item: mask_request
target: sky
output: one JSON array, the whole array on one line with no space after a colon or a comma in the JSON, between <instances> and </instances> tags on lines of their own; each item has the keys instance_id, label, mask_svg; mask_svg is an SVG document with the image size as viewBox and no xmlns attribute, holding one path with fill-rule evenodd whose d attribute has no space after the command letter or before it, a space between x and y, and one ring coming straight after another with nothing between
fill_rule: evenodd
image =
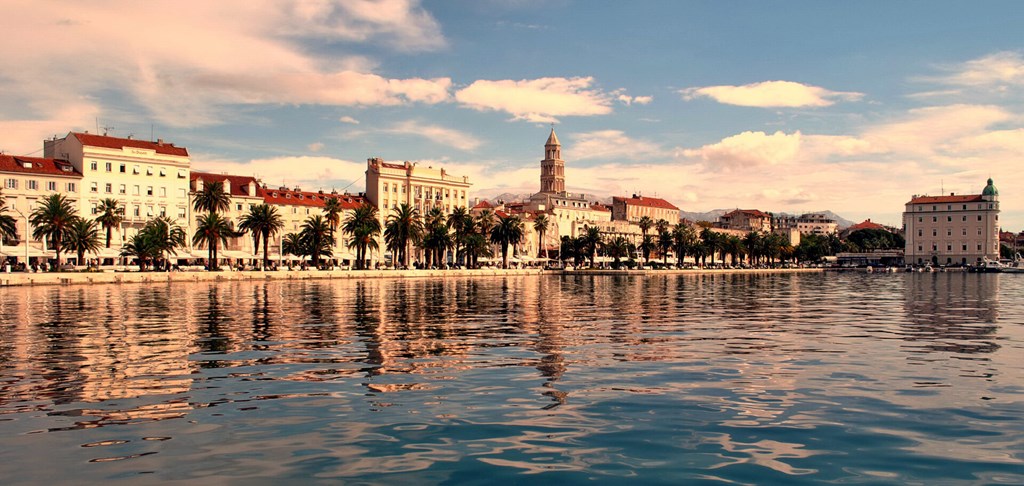
<instances>
[{"instance_id":1,"label":"sky","mask_svg":"<svg viewBox=\"0 0 1024 486\"><path fill-rule=\"evenodd\" d=\"M914 195L979 194L990 176L1000 190L1003 229L1024 230L1024 69L1024 2L867 1L863 2L619 1L589 0L342 0L94 1L3 0L5 42L0 43L0 150L11 155L41 155L43 139L83 130L147 139L158 137L189 149L193 169L261 177L268 185L362 192L366 159L373 157L445 167L449 173L471 176L473 196L537 192L544 141L553 125L561 141L568 190L602 196L640 194L664 198L686 211L745 208L794 213L830 209L850 220L900 225L905 203Z\"/></svg>"}]
</instances>

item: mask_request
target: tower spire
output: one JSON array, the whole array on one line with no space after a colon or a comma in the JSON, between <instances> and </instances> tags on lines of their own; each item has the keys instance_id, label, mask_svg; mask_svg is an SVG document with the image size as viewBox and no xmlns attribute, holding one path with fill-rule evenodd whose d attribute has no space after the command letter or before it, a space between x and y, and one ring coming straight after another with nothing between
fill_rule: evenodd
<instances>
[{"instance_id":1,"label":"tower spire","mask_svg":"<svg viewBox=\"0 0 1024 486\"><path fill-rule=\"evenodd\" d=\"M541 192L546 193L557 193L565 191L564 168L564 162L561 158L560 149L561 146L556 134L552 125L550 134L545 144L545 158L541 162Z\"/></svg>"}]
</instances>

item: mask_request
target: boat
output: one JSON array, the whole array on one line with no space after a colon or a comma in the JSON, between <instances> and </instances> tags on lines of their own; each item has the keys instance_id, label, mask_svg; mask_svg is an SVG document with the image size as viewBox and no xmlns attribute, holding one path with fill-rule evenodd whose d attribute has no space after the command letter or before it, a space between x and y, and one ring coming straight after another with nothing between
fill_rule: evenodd
<instances>
[{"instance_id":1,"label":"boat","mask_svg":"<svg viewBox=\"0 0 1024 486\"><path fill-rule=\"evenodd\" d=\"M1018 252L1014 257L1013 261L1003 267L1002 273L1024 273L1024 260Z\"/></svg>"},{"instance_id":2,"label":"boat","mask_svg":"<svg viewBox=\"0 0 1024 486\"><path fill-rule=\"evenodd\" d=\"M1003 273L1009 266L998 261L992 260L985 258L970 269L973 271L979 273Z\"/></svg>"}]
</instances>

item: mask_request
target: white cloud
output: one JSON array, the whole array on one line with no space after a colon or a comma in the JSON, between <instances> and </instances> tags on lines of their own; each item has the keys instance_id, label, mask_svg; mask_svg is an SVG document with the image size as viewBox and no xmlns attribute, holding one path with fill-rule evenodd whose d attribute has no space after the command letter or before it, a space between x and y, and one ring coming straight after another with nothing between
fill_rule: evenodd
<instances>
[{"instance_id":1,"label":"white cloud","mask_svg":"<svg viewBox=\"0 0 1024 486\"><path fill-rule=\"evenodd\" d=\"M577 134L573 136L573 144L565 150L564 155L574 160L603 159L616 159L637 160L665 155L665 151L657 144L646 140L635 139L628 136L623 132L618 130L602 130Z\"/></svg>"},{"instance_id":2,"label":"white cloud","mask_svg":"<svg viewBox=\"0 0 1024 486\"><path fill-rule=\"evenodd\" d=\"M630 105L634 103L642 105L648 104L653 100L653 96L630 96L624 93L624 90L618 90L612 93L616 95L616 99L620 102L626 105Z\"/></svg>"},{"instance_id":3,"label":"white cloud","mask_svg":"<svg viewBox=\"0 0 1024 486\"><path fill-rule=\"evenodd\" d=\"M711 98L720 103L742 106L759 107L821 107L833 105L836 100L849 101L856 101L863 97L863 93L830 91L824 88L788 81L767 81L739 86L728 85L688 88L678 91L686 101L701 97Z\"/></svg>"},{"instance_id":4,"label":"white cloud","mask_svg":"<svg viewBox=\"0 0 1024 486\"><path fill-rule=\"evenodd\" d=\"M232 0L190 3L186 6L162 1L146 2L108 1L73 10L73 17L63 18L59 12L68 10L40 8L37 2L18 0L5 3L6 36L19 39L19 43L0 43L0 57L5 61L5 74L0 80L0 104L24 117L93 97L122 92L124 99L106 99L106 110L115 105L144 107L147 116L171 127L221 123L232 105L254 104L320 104L354 106L444 102L449 99L449 79L392 79L370 72L373 62L357 55L326 57L305 48L304 43L373 42L403 51L436 49L446 45L437 22L414 0L350 0L318 1Z\"/></svg>"},{"instance_id":5,"label":"white cloud","mask_svg":"<svg viewBox=\"0 0 1024 486\"><path fill-rule=\"evenodd\" d=\"M1024 85L1024 57L1018 52L1004 51L995 53L954 66L947 67L946 70L952 72L947 76L934 79L947 84L976 87L981 86L1006 85Z\"/></svg>"},{"instance_id":6,"label":"white cloud","mask_svg":"<svg viewBox=\"0 0 1024 486\"><path fill-rule=\"evenodd\" d=\"M786 134L781 131L770 134L759 131L755 132L747 131L723 139L719 142L683 152L686 156L699 158L711 166L732 169L739 169L769 165L775 165L793 162L796 158L800 148L802 134L798 131L792 134Z\"/></svg>"},{"instance_id":7,"label":"white cloud","mask_svg":"<svg viewBox=\"0 0 1024 486\"><path fill-rule=\"evenodd\" d=\"M359 120L356 119L350 116L341 116L338 121L342 123L350 124L354 124L356 125L360 124Z\"/></svg>"},{"instance_id":8,"label":"white cloud","mask_svg":"<svg viewBox=\"0 0 1024 486\"><path fill-rule=\"evenodd\" d=\"M1003 108L991 105L973 105L959 104L946 106L927 107L909 110L905 116L895 121L882 123L869 127L862 135L877 151L920 156L934 155L955 147L957 139L984 134L994 124L1011 120L1013 116Z\"/></svg>"},{"instance_id":9,"label":"white cloud","mask_svg":"<svg viewBox=\"0 0 1024 486\"><path fill-rule=\"evenodd\" d=\"M317 152L321 151L324 147L324 144L321 142L315 142L308 145L307 149L312 152Z\"/></svg>"},{"instance_id":10,"label":"white cloud","mask_svg":"<svg viewBox=\"0 0 1024 486\"><path fill-rule=\"evenodd\" d=\"M295 156L254 159L246 162L212 159L202 154L193 154L193 170L253 176L258 178L270 187L286 186L290 187L299 186L304 190L311 191L336 189L340 191L352 182L354 174L362 174L366 169L365 162L356 162L324 156ZM364 190L364 180L360 176L357 181L348 188L349 192Z\"/></svg>"},{"instance_id":11,"label":"white cloud","mask_svg":"<svg viewBox=\"0 0 1024 486\"><path fill-rule=\"evenodd\" d=\"M510 80L479 80L456 92L455 99L464 106L481 111L502 111L512 114L515 120L523 120L535 122L556 122L558 116L586 116L603 115L611 113L612 96L592 86L593 77L577 77L575 78L545 78L518 81Z\"/></svg>"},{"instance_id":12,"label":"white cloud","mask_svg":"<svg viewBox=\"0 0 1024 486\"><path fill-rule=\"evenodd\" d=\"M479 139L465 132L440 126L424 124L416 121L409 120L409 121L400 122L389 128L378 130L381 132L416 136L428 139L440 145L448 146L465 151L472 151L478 148L482 143Z\"/></svg>"}]
</instances>

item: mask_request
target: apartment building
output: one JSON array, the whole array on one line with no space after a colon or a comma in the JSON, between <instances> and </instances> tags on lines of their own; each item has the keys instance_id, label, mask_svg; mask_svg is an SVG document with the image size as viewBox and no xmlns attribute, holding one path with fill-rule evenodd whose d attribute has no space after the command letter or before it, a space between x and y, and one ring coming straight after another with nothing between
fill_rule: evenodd
<instances>
[{"instance_id":1,"label":"apartment building","mask_svg":"<svg viewBox=\"0 0 1024 486\"><path fill-rule=\"evenodd\" d=\"M916 195L906 204L903 219L906 240L905 262L916 264L974 264L984 259L997 260L999 256L999 194L991 178L980 194L969 195L927 196Z\"/></svg>"}]
</instances>

